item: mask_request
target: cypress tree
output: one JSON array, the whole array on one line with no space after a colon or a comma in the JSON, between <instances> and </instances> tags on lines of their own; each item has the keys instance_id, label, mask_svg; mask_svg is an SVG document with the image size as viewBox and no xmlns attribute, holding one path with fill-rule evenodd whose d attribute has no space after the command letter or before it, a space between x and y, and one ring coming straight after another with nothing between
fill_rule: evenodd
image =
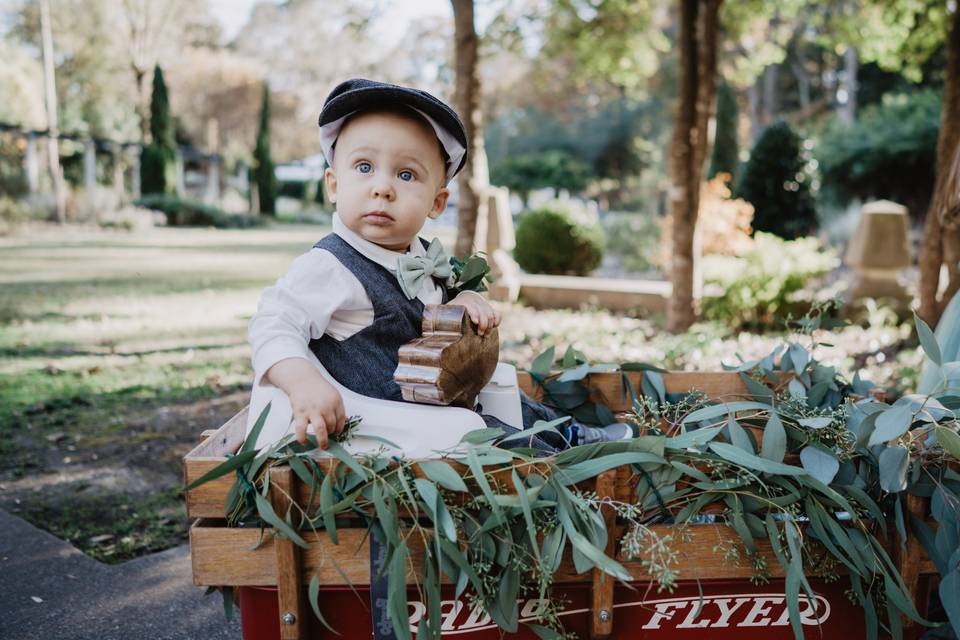
<instances>
[{"instance_id":1,"label":"cypress tree","mask_svg":"<svg viewBox=\"0 0 960 640\"><path fill-rule=\"evenodd\" d=\"M156 64L154 71L150 109L150 124L151 142L143 147L141 154L141 193L165 193L174 191L175 175L175 137L167 90L161 68Z\"/></svg>"},{"instance_id":2,"label":"cypress tree","mask_svg":"<svg viewBox=\"0 0 960 640\"><path fill-rule=\"evenodd\" d=\"M725 172L730 174L734 179L739 162L738 157L739 152L737 140L737 130L738 110L734 91L726 81L721 81L718 89L717 102L716 131L710 166L708 173L708 179L714 178L717 173Z\"/></svg>"},{"instance_id":3,"label":"cypress tree","mask_svg":"<svg viewBox=\"0 0 960 640\"><path fill-rule=\"evenodd\" d=\"M265 81L263 92L263 101L259 127L254 154L254 161L253 176L258 188L259 209L262 214L275 215L275 206L278 190L278 186L275 176L274 165L272 161L270 146L271 146L269 124L270 117L269 98L269 85Z\"/></svg>"},{"instance_id":4,"label":"cypress tree","mask_svg":"<svg viewBox=\"0 0 960 640\"><path fill-rule=\"evenodd\" d=\"M813 199L809 190L809 180L804 167L801 139L786 122L779 121L765 129L756 143L746 164L735 194L753 204L755 211L752 226L755 231L770 232L787 239L808 235L816 227L816 216Z\"/></svg>"}]
</instances>

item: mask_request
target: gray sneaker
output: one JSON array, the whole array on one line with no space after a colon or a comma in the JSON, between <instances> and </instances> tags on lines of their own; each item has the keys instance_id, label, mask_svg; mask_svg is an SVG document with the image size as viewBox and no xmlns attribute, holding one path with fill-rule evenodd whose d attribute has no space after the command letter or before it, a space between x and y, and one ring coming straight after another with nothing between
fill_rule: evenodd
<instances>
[{"instance_id":1,"label":"gray sneaker","mask_svg":"<svg viewBox=\"0 0 960 640\"><path fill-rule=\"evenodd\" d=\"M633 439L633 432L629 425L624 423L614 423L603 427L594 427L583 425L578 425L578 435L577 444L589 444L601 442L608 442Z\"/></svg>"}]
</instances>

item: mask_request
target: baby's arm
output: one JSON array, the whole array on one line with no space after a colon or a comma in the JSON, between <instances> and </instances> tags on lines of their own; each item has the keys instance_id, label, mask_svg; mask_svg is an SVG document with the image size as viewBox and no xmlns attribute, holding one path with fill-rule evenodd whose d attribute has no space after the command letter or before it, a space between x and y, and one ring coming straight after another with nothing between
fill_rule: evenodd
<instances>
[{"instance_id":1,"label":"baby's arm","mask_svg":"<svg viewBox=\"0 0 960 640\"><path fill-rule=\"evenodd\" d=\"M308 423L313 425L319 447L325 449L328 443L328 434L339 434L345 425L345 411L340 394L319 372L316 368L303 358L292 357L280 361L273 365L264 375L267 380L284 391L289 398L293 412L293 420L297 441L306 444Z\"/></svg>"},{"instance_id":2,"label":"baby's arm","mask_svg":"<svg viewBox=\"0 0 960 640\"><path fill-rule=\"evenodd\" d=\"M319 447L326 448L329 434L340 433L345 422L342 399L337 391L309 361L311 339L321 337L326 330L333 312L346 304L343 286L339 284L336 259L326 251L314 250L297 258L288 272L274 285L263 290L257 311L248 325L256 383L269 382L284 391L290 400L297 439L305 444L308 425L313 424Z\"/></svg>"}]
</instances>

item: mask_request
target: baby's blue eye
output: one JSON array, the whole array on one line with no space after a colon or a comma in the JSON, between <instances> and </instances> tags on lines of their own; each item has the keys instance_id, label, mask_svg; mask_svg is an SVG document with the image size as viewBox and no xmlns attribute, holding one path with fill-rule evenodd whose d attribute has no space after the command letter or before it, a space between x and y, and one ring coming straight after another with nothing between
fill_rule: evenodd
<instances>
[{"instance_id":1,"label":"baby's blue eye","mask_svg":"<svg viewBox=\"0 0 960 640\"><path fill-rule=\"evenodd\" d=\"M361 162L357 164L357 170L361 173L370 173L372 170L372 165L367 162Z\"/></svg>"},{"instance_id":2,"label":"baby's blue eye","mask_svg":"<svg viewBox=\"0 0 960 640\"><path fill-rule=\"evenodd\" d=\"M402 170L398 175L402 181L412 181L415 176L411 171L407 170Z\"/></svg>"}]
</instances>

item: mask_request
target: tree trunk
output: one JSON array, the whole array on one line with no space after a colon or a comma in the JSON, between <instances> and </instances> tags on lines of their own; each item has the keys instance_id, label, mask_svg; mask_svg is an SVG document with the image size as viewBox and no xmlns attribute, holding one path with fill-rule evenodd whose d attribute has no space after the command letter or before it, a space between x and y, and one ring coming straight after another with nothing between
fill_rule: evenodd
<instances>
[{"instance_id":1,"label":"tree trunk","mask_svg":"<svg viewBox=\"0 0 960 640\"><path fill-rule=\"evenodd\" d=\"M670 156L671 175L672 255L671 269L672 295L668 303L668 329L674 333L687 330L695 318L694 299L694 240L699 206L700 190L708 147L707 135L709 118L713 110L716 86L716 66L719 0L680 0L679 25L680 58L679 91Z\"/></svg>"},{"instance_id":2,"label":"tree trunk","mask_svg":"<svg viewBox=\"0 0 960 640\"><path fill-rule=\"evenodd\" d=\"M793 46L794 56L790 63L790 66L797 83L800 108L802 112L810 108L811 101L811 84L807 69L807 61L804 49L805 45L802 34L805 25L801 25L794 35Z\"/></svg>"},{"instance_id":3,"label":"tree trunk","mask_svg":"<svg viewBox=\"0 0 960 640\"><path fill-rule=\"evenodd\" d=\"M52 186L54 191L56 216L57 222L63 225L66 221L66 195L64 189L62 171L60 163L58 137L59 133L58 124L58 106L55 81L55 71L50 13L48 0L40 0L42 52L45 94L46 101L48 164Z\"/></svg>"},{"instance_id":4,"label":"tree trunk","mask_svg":"<svg viewBox=\"0 0 960 640\"><path fill-rule=\"evenodd\" d=\"M846 94L846 100L839 107L839 115L842 122L849 126L855 122L857 109L858 73L858 57L856 48L849 45L844 54L844 70L842 87Z\"/></svg>"},{"instance_id":5,"label":"tree trunk","mask_svg":"<svg viewBox=\"0 0 960 640\"><path fill-rule=\"evenodd\" d=\"M767 66L764 71L763 76L763 116L764 126L769 126L777 116L779 108L778 101L779 64L774 63Z\"/></svg>"},{"instance_id":6,"label":"tree trunk","mask_svg":"<svg viewBox=\"0 0 960 640\"><path fill-rule=\"evenodd\" d=\"M455 106L465 125L470 149L465 166L458 178L459 199L458 204L458 230L454 253L461 257L474 253L477 227L484 205L482 194L489 181L483 142L482 112L480 102L480 85L478 61L479 43L474 24L474 11L473 0L452 0L455 26L455 69L456 75Z\"/></svg>"},{"instance_id":7,"label":"tree trunk","mask_svg":"<svg viewBox=\"0 0 960 640\"><path fill-rule=\"evenodd\" d=\"M131 64L134 75L137 91L137 101L135 105L135 111L140 121L141 137L141 142L148 145L151 141L150 133L149 110L149 97L146 84L146 72L135 64Z\"/></svg>"},{"instance_id":8,"label":"tree trunk","mask_svg":"<svg viewBox=\"0 0 960 640\"><path fill-rule=\"evenodd\" d=\"M761 108L760 103L760 93L759 88L760 78L758 78L748 87L747 94L750 126L751 148L757 140L762 130L761 116L760 113Z\"/></svg>"},{"instance_id":9,"label":"tree trunk","mask_svg":"<svg viewBox=\"0 0 960 640\"><path fill-rule=\"evenodd\" d=\"M957 263L960 258L960 169L960 8L953 12L947 43L947 68L945 76L944 101L937 147L937 162L934 192L926 216L923 239L919 258L920 280L920 317L933 327L952 297L960 288L960 274ZM941 269L945 262L947 278L943 295L937 295L941 287Z\"/></svg>"}]
</instances>

